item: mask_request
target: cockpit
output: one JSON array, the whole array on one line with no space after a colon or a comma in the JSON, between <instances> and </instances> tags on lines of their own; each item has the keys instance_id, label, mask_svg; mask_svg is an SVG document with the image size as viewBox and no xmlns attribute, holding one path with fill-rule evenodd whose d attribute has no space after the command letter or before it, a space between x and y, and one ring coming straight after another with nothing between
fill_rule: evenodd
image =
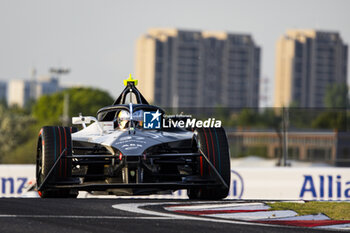
<instances>
[{"instance_id":1,"label":"cockpit","mask_svg":"<svg viewBox=\"0 0 350 233\"><path fill-rule=\"evenodd\" d=\"M125 88L119 97L114 101L113 105L102 108L97 112L97 117L98 121L113 121L115 128L124 129L131 127L134 128L142 128L143 124L144 112L154 112L158 111L163 114L164 110L156 106L150 105L138 90L136 87L137 83L137 80L132 79L131 76L126 80L124 80Z\"/></svg>"},{"instance_id":2,"label":"cockpit","mask_svg":"<svg viewBox=\"0 0 350 233\"><path fill-rule=\"evenodd\" d=\"M124 129L131 127L138 128L142 128L143 126L143 116L144 111L142 110L138 110L134 112L131 115L128 111L124 110L120 110L116 115L114 122L115 128Z\"/></svg>"}]
</instances>

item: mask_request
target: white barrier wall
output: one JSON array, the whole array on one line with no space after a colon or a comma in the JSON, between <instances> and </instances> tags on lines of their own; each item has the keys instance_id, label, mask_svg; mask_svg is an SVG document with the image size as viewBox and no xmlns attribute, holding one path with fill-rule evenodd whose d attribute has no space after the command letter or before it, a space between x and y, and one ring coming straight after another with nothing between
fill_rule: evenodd
<instances>
[{"instance_id":1,"label":"white barrier wall","mask_svg":"<svg viewBox=\"0 0 350 233\"><path fill-rule=\"evenodd\" d=\"M315 168L305 168L279 167L277 168L235 168L231 173L231 185L230 198L241 199L264 199L289 200L293 199L298 200L350 200L350 168Z\"/></svg>"},{"instance_id":2,"label":"white barrier wall","mask_svg":"<svg viewBox=\"0 0 350 233\"><path fill-rule=\"evenodd\" d=\"M257 199L280 200L350 200L350 169L346 168L295 168L291 167L281 168L282 167L274 168L236 168L231 171L231 183L229 199ZM0 197L17 197L22 195L31 182L35 181L35 165L0 165ZM186 192L182 190L170 195L152 195L151 198L187 198ZM87 195L79 195L83 197Z\"/></svg>"}]
</instances>

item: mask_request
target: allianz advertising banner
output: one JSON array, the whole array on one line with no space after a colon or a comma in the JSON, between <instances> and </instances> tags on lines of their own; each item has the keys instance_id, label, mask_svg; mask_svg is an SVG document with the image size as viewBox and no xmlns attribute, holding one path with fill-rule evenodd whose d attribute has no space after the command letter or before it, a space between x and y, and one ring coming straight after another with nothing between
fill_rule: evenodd
<instances>
[{"instance_id":1,"label":"allianz advertising banner","mask_svg":"<svg viewBox=\"0 0 350 233\"><path fill-rule=\"evenodd\" d=\"M282 167L280 168L234 168L231 172L231 189L230 198L239 199L259 199L292 200L350 200L350 168L325 168L321 167L315 168L302 168Z\"/></svg>"},{"instance_id":2,"label":"allianz advertising banner","mask_svg":"<svg viewBox=\"0 0 350 233\"><path fill-rule=\"evenodd\" d=\"M29 186L35 182L35 165L0 165L0 197L19 197L23 195L27 190Z\"/></svg>"},{"instance_id":3,"label":"allianz advertising banner","mask_svg":"<svg viewBox=\"0 0 350 233\"><path fill-rule=\"evenodd\" d=\"M346 168L312 168L274 167L272 168L233 168L231 171L231 185L228 199L239 199L284 200L350 200L350 169ZM35 183L35 165L0 165L0 197L17 197L26 196L27 189ZM186 190L180 190L171 195L159 195L145 196L141 198L187 198ZM79 197L97 197L88 194L82 191ZM116 196L106 196L112 198Z\"/></svg>"}]
</instances>

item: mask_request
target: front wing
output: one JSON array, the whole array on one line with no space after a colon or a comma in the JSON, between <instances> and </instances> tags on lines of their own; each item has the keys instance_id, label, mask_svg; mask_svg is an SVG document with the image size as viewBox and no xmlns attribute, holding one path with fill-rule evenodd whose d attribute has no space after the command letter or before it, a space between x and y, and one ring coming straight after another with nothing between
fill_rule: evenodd
<instances>
[{"instance_id":1,"label":"front wing","mask_svg":"<svg viewBox=\"0 0 350 233\"><path fill-rule=\"evenodd\" d=\"M103 159L108 163L112 159L117 159L118 156L108 155L79 155L65 156L66 149L64 149L50 170L47 176L46 176L37 191L40 191L44 189L48 190L53 189L73 189L77 191L104 191L114 189L153 189L161 191L164 190L174 190L196 188L219 187L223 186L228 187L228 186L205 154L201 150L197 153L160 154L156 155L152 155L152 157L173 158L192 158L202 156L213 170L215 175L212 177L184 177L181 181L173 182L157 182L147 183L141 182L125 183L82 182L77 176L66 180L55 180L54 182L50 181L53 175L55 169L59 163L60 160L71 159L77 161L81 160L89 163L89 159ZM174 160L168 159L168 163L176 162ZM130 156L131 159L134 156Z\"/></svg>"}]
</instances>

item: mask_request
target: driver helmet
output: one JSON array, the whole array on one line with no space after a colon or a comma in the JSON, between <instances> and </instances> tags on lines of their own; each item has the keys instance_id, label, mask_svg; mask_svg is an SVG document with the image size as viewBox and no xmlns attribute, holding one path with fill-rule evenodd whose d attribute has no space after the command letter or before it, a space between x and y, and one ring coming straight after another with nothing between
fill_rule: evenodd
<instances>
[{"instance_id":1,"label":"driver helmet","mask_svg":"<svg viewBox=\"0 0 350 233\"><path fill-rule=\"evenodd\" d=\"M129 127L130 118L130 114L129 112L125 110L121 110L118 114L117 119L118 123L118 127L121 129L125 129L125 128ZM137 110L139 111L135 111L132 115L132 119L135 124L134 126L137 127L142 127L143 125L143 111L141 110Z\"/></svg>"},{"instance_id":2,"label":"driver helmet","mask_svg":"<svg viewBox=\"0 0 350 233\"><path fill-rule=\"evenodd\" d=\"M118 123L118 127L122 129L126 129L124 128L128 127L129 119L130 121L130 116L129 112L125 110L121 110L118 114L117 119Z\"/></svg>"}]
</instances>

